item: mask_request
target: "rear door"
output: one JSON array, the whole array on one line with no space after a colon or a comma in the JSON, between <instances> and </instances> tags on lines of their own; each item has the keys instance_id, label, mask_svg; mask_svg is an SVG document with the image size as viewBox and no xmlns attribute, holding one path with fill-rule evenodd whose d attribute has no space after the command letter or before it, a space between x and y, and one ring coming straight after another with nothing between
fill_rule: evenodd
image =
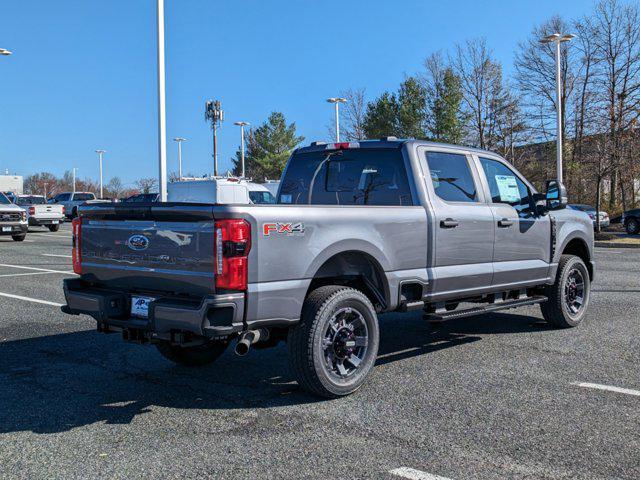
<instances>
[{"instance_id":1,"label":"rear door","mask_svg":"<svg viewBox=\"0 0 640 480\"><path fill-rule=\"evenodd\" d=\"M494 265L493 286L520 286L538 284L546 280L549 272L551 234L549 215L537 215L532 199L533 189L524 178L501 158L480 155L476 157L483 179L484 188L495 218L495 246L493 256Z\"/></svg>"},{"instance_id":2,"label":"rear door","mask_svg":"<svg viewBox=\"0 0 640 480\"><path fill-rule=\"evenodd\" d=\"M493 274L492 268L494 233L494 220L490 205L486 204L476 168L471 156L465 150L441 149L434 147L425 147L418 150L425 169L425 178L434 216L434 240L432 267L433 284L431 293L434 299L445 298L481 292L490 288Z\"/></svg>"}]
</instances>

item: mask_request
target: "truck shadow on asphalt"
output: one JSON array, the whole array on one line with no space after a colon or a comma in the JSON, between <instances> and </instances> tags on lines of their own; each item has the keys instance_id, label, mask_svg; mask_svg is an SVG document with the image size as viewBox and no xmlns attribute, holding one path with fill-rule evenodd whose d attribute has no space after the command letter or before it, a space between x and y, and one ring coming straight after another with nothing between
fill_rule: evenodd
<instances>
[{"instance_id":1,"label":"truck shadow on asphalt","mask_svg":"<svg viewBox=\"0 0 640 480\"><path fill-rule=\"evenodd\" d=\"M0 343L0 433L25 431L39 433L62 432L99 422L110 424L128 424L141 415L164 408L175 409L214 410L217 416L229 416L229 430L221 433L233 433L237 409L255 409L306 404L322 401L303 392L294 381L289 371L285 348L282 344L275 349L257 350L242 358L235 357L231 348L214 365L197 368L175 366L161 357L154 348L125 344L116 334L106 336L89 330ZM549 328L536 317L501 313L466 319L452 320L438 324L428 324L419 315L384 315L380 321L381 343L377 365L386 364L479 341L487 335L545 331Z\"/></svg>"}]
</instances>

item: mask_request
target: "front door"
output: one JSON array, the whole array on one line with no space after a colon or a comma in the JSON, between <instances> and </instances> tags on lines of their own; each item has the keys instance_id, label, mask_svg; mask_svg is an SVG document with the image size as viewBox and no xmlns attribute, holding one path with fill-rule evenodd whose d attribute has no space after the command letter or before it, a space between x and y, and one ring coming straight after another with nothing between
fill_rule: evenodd
<instances>
[{"instance_id":1,"label":"front door","mask_svg":"<svg viewBox=\"0 0 640 480\"><path fill-rule=\"evenodd\" d=\"M550 255L550 220L548 215L537 215L532 199L532 189L513 169L500 159L479 156L478 161L485 180L495 221L495 244L493 256L493 287L499 287L536 285L544 282L548 278Z\"/></svg>"},{"instance_id":2,"label":"front door","mask_svg":"<svg viewBox=\"0 0 640 480\"><path fill-rule=\"evenodd\" d=\"M432 280L430 291L433 300L441 300L479 293L491 288L494 233L494 219L490 204L486 204L480 184L479 175L470 156L463 151L425 149L421 153L426 161L426 181L434 219L432 227L434 231L432 236L433 244L431 276Z\"/></svg>"}]
</instances>

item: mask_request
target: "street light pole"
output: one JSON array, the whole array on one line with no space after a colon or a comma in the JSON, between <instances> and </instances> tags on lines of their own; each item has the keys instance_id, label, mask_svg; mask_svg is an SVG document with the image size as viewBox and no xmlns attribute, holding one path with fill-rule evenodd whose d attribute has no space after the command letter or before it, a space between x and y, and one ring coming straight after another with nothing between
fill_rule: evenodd
<instances>
[{"instance_id":1,"label":"street light pole","mask_svg":"<svg viewBox=\"0 0 640 480\"><path fill-rule=\"evenodd\" d=\"M187 138L177 137L173 139L178 143L178 156L179 170L178 174L179 176L179 180L182 181L182 162L181 145L184 140L185 142Z\"/></svg>"},{"instance_id":2,"label":"street light pole","mask_svg":"<svg viewBox=\"0 0 640 480\"><path fill-rule=\"evenodd\" d=\"M159 197L162 202L167 200L166 149L166 121L165 98L165 62L164 19L164 0L157 0L157 65L158 99L158 144L159 166Z\"/></svg>"},{"instance_id":3,"label":"street light pole","mask_svg":"<svg viewBox=\"0 0 640 480\"><path fill-rule=\"evenodd\" d=\"M72 168L73 180L73 193L77 192L76 191L76 172L77 168L75 167Z\"/></svg>"},{"instance_id":4,"label":"street light pole","mask_svg":"<svg viewBox=\"0 0 640 480\"><path fill-rule=\"evenodd\" d=\"M348 102L345 98L336 98L332 97L327 99L327 103L333 103L335 107L335 124L336 138L336 142L340 142L340 138L339 115L339 104Z\"/></svg>"},{"instance_id":5,"label":"street light pole","mask_svg":"<svg viewBox=\"0 0 640 480\"><path fill-rule=\"evenodd\" d=\"M572 34L561 35L560 33L555 33L540 39L541 44L555 43L556 83L556 102L557 124L557 143L556 162L557 180L562 184L563 176L562 151L563 147L562 128L562 115L561 92L562 88L561 67L561 51L560 44L571 40L576 36Z\"/></svg>"},{"instance_id":6,"label":"street light pole","mask_svg":"<svg viewBox=\"0 0 640 480\"><path fill-rule=\"evenodd\" d=\"M244 178L245 176L245 146L244 127L251 124L243 121L239 121L234 123L235 125L240 126L241 132L241 177Z\"/></svg>"},{"instance_id":7,"label":"street light pole","mask_svg":"<svg viewBox=\"0 0 640 480\"><path fill-rule=\"evenodd\" d=\"M105 150L100 149L95 151L99 156L99 166L100 174L99 172L100 180L100 197L102 200L103 196L103 154L107 151Z\"/></svg>"}]
</instances>

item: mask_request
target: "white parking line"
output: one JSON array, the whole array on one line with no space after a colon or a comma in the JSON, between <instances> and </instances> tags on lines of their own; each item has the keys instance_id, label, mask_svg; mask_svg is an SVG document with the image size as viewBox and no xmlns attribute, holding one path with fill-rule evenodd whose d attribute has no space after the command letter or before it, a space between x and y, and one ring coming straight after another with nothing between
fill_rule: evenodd
<instances>
[{"instance_id":1,"label":"white parking line","mask_svg":"<svg viewBox=\"0 0 640 480\"><path fill-rule=\"evenodd\" d=\"M54 302L27 297L5 293L0 292L0 296L15 299L36 303L53 306L60 307L62 306L62 304Z\"/></svg>"},{"instance_id":2,"label":"white parking line","mask_svg":"<svg viewBox=\"0 0 640 480\"><path fill-rule=\"evenodd\" d=\"M583 382L572 382L572 385L579 386L579 387L595 389L614 392L619 393L640 397L640 391L638 390L629 389L612 386Z\"/></svg>"},{"instance_id":3,"label":"white parking line","mask_svg":"<svg viewBox=\"0 0 640 480\"><path fill-rule=\"evenodd\" d=\"M68 258L72 258L72 256L71 255L53 254L41 254L41 255L49 257L53 257Z\"/></svg>"},{"instance_id":4,"label":"white parking line","mask_svg":"<svg viewBox=\"0 0 640 480\"><path fill-rule=\"evenodd\" d=\"M394 475L398 476L412 480L452 480L450 478L435 475L408 467L401 467L388 472Z\"/></svg>"},{"instance_id":5,"label":"white parking line","mask_svg":"<svg viewBox=\"0 0 640 480\"><path fill-rule=\"evenodd\" d=\"M0 267L8 267L12 268L29 270L36 271L53 273L68 274L74 275L76 274L72 271L64 271L48 269L32 267L20 266L16 265L4 264L0 264Z\"/></svg>"},{"instance_id":6,"label":"white parking line","mask_svg":"<svg viewBox=\"0 0 640 480\"><path fill-rule=\"evenodd\" d=\"M69 235L60 235L41 233L29 233L29 235L41 236L50 237L61 239L70 239L73 237Z\"/></svg>"},{"instance_id":7,"label":"white parking line","mask_svg":"<svg viewBox=\"0 0 640 480\"><path fill-rule=\"evenodd\" d=\"M57 271L55 272L30 272L26 273L6 274L0 274L0 278L3 277L16 277L21 276L42 275L55 273L59 273Z\"/></svg>"}]
</instances>

